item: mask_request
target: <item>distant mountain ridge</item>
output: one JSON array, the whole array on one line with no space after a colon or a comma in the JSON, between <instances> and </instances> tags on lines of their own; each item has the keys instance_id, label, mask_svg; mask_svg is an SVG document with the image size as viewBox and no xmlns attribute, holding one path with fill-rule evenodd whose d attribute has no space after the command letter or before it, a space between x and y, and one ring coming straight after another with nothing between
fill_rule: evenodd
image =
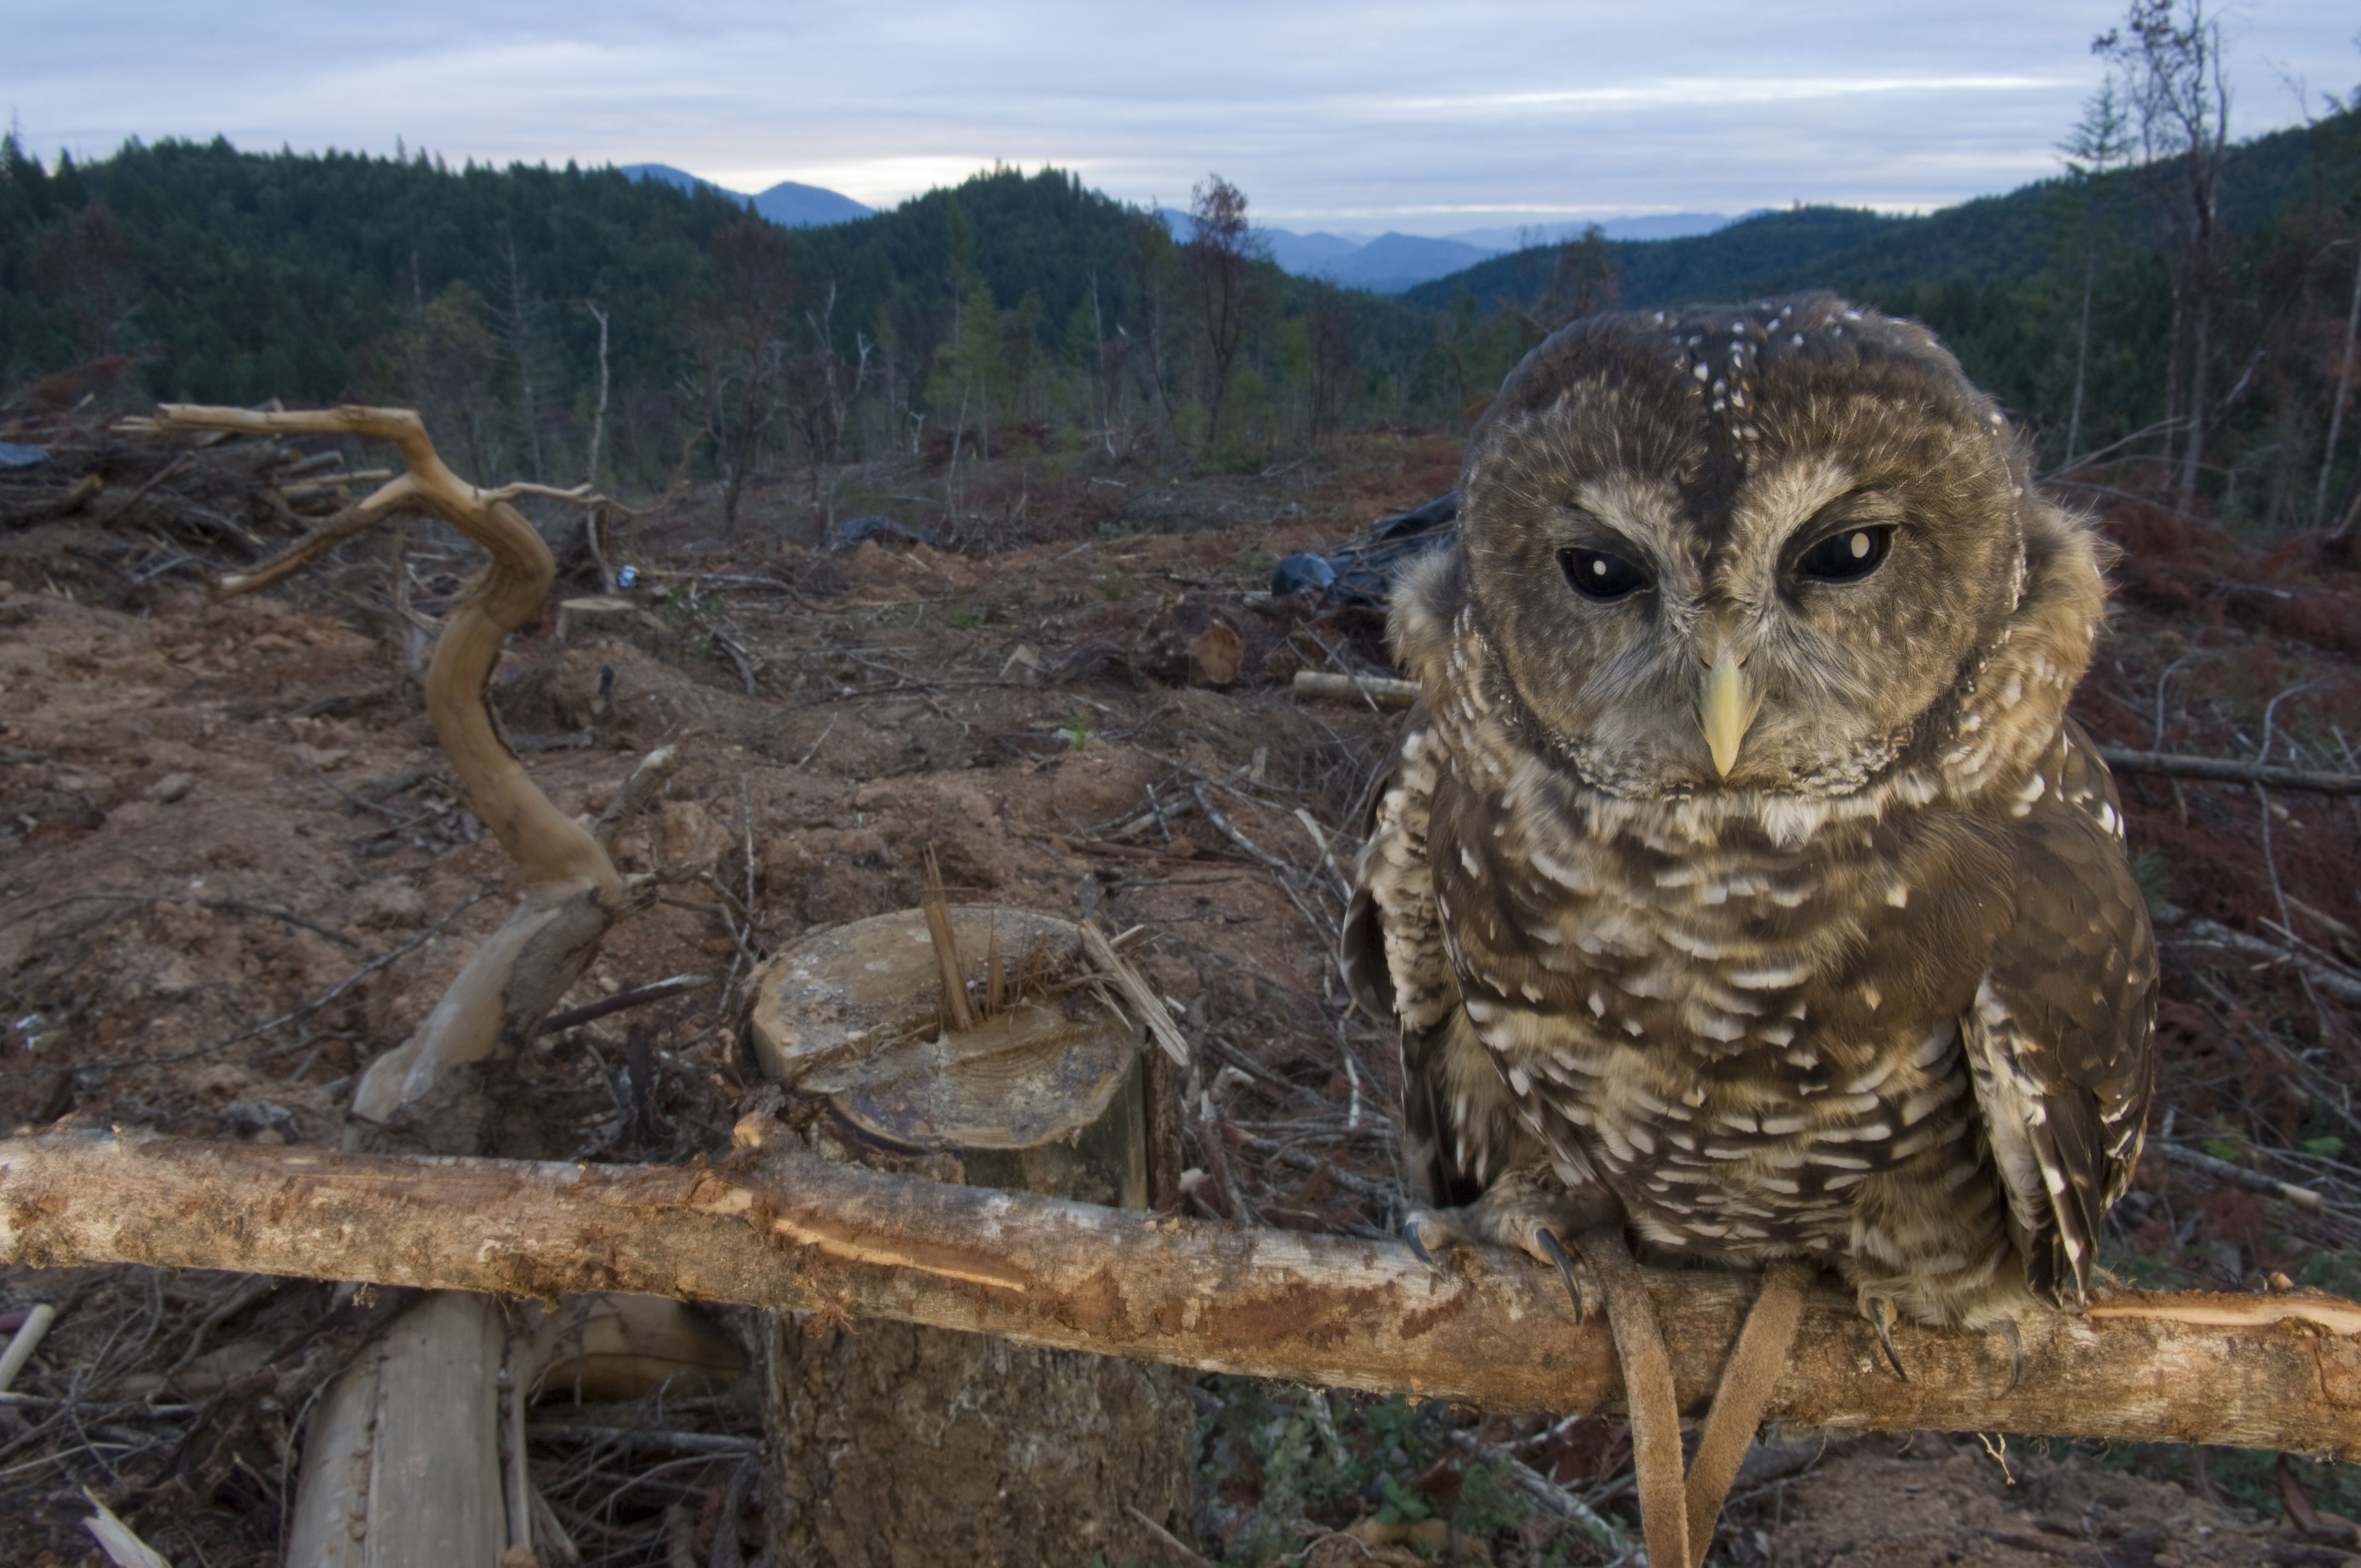
<instances>
[{"instance_id":1,"label":"distant mountain ridge","mask_svg":"<svg viewBox=\"0 0 2361 1568\"><path fill-rule=\"evenodd\" d=\"M1906 292L1938 279L1964 280L1981 287L2025 277L2059 263L2058 247L2076 243L2057 216L2061 183L2054 178L1916 215L1897 215L1854 208L1807 206L1757 212L1708 233L1645 243L1615 235L1620 301L1631 309L1747 299L1820 287L1905 310L1921 307ZM2222 220L2233 234L2257 228L2291 202L2306 181L2323 177L2315 163L2321 131L2297 126L2266 134L2234 147L2222 196ZM1499 254L1400 292L1412 304L1444 310L1464 287L1486 312L1538 296L1552 276L1554 251L1538 246ZM2110 203L2135 203L2140 171L2127 169L2103 176L2099 188Z\"/></svg>"},{"instance_id":2,"label":"distant mountain ridge","mask_svg":"<svg viewBox=\"0 0 2361 1568\"><path fill-rule=\"evenodd\" d=\"M1553 244L1579 236L1590 225L1581 222L1544 226L1497 227L1462 231L1441 236L1411 236L1391 230L1374 236L1360 232L1298 234L1282 228L1255 227L1254 234L1276 265L1290 275L1325 278L1340 284L1382 294L1401 294L1424 282L1469 269L1488 259L1535 243ZM1681 213L1602 220L1597 225L1609 240L1650 240L1702 236L1735 221L1719 214ZM1185 241L1191 232L1189 214L1164 207L1158 214L1176 241Z\"/></svg>"},{"instance_id":3,"label":"distant mountain ridge","mask_svg":"<svg viewBox=\"0 0 2361 1568\"><path fill-rule=\"evenodd\" d=\"M750 206L756 214L785 227L805 227L848 222L873 215L874 210L834 191L793 181L782 181L752 197L722 188L675 167L658 162L621 166L619 171L634 179L657 181L685 190L709 189Z\"/></svg>"}]
</instances>

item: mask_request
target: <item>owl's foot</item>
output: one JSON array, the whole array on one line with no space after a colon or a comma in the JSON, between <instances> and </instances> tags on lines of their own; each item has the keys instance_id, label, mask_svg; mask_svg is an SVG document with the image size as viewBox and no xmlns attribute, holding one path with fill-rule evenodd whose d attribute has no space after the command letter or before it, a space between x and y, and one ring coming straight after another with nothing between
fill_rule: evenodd
<instances>
[{"instance_id":1,"label":"owl's foot","mask_svg":"<svg viewBox=\"0 0 2361 1568\"><path fill-rule=\"evenodd\" d=\"M1578 1322L1586 1316L1587 1305L1566 1242L1614 1213L1613 1201L1601 1194L1569 1191L1545 1171L1513 1170L1504 1173L1477 1201L1455 1209L1411 1211L1403 1224L1403 1239L1428 1266L1440 1269L1442 1255L1460 1245L1487 1244L1510 1246L1554 1268L1568 1292Z\"/></svg>"},{"instance_id":2,"label":"owl's foot","mask_svg":"<svg viewBox=\"0 0 2361 1568\"><path fill-rule=\"evenodd\" d=\"M1885 1356L1897 1376L1905 1382L1910 1380L1893 1343L1891 1330L1897 1318L1896 1304L1891 1297L1869 1296L1861 1299L1861 1310L1875 1332Z\"/></svg>"}]
</instances>

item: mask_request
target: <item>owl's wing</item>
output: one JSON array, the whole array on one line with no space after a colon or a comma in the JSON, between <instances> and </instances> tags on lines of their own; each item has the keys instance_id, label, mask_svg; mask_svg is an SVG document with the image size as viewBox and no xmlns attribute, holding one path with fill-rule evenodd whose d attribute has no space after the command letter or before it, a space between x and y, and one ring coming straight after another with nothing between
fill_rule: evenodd
<instances>
[{"instance_id":1,"label":"owl's wing","mask_svg":"<svg viewBox=\"0 0 2361 1568\"><path fill-rule=\"evenodd\" d=\"M1342 935L1340 964L1352 996L1375 1021L1398 1025L1403 1056L1403 1102L1407 1165L1431 1201L1445 1205L1470 1201L1478 1190L1447 1154L1450 1125L1444 1106L1443 1059L1457 1018L1460 995L1445 945L1428 855L1428 835L1444 746L1422 703L1414 707L1375 794L1370 823Z\"/></svg>"},{"instance_id":2,"label":"owl's wing","mask_svg":"<svg viewBox=\"0 0 2361 1568\"><path fill-rule=\"evenodd\" d=\"M2153 1023L2158 977L2156 946L2143 899L2125 856L2119 797L2088 736L2070 722L2041 764L2039 794L2021 798L2013 835L2015 917L1998 943L1964 1027L1974 1082L2033 1288L2055 1297L2085 1299L2102 1218L2126 1188L2137 1159L2154 1076Z\"/></svg>"}]
</instances>

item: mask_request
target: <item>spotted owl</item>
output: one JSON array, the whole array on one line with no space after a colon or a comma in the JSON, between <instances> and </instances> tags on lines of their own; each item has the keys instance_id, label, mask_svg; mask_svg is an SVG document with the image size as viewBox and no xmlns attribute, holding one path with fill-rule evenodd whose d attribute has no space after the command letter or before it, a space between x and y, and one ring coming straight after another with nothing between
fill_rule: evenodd
<instances>
[{"instance_id":1,"label":"spotted owl","mask_svg":"<svg viewBox=\"0 0 2361 1568\"><path fill-rule=\"evenodd\" d=\"M1748 305L1591 316L1560 330L1516 367L1472 435L1463 462L1459 538L1398 582L1389 635L1421 692L1378 798L1345 934L1345 969L1365 1007L1400 1025L1408 1136L1432 1206L1411 1217L1413 1242L1502 1241L1562 1262L1565 1228L1620 1218L1643 1254L1742 1267L1802 1257L1841 1271L1871 1318L2005 1330L2039 1304L2084 1299L2102 1221L2135 1168L2153 1080L2154 938L2125 852L2119 798L2092 740L2065 713L2103 625L2104 547L2087 524L2036 492L2024 443L1927 329L1815 294Z\"/></svg>"}]
</instances>

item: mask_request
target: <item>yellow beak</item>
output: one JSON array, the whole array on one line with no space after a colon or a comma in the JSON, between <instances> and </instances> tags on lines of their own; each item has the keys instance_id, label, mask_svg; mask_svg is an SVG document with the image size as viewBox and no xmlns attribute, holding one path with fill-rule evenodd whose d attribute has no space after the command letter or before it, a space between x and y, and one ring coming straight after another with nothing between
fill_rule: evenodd
<instances>
[{"instance_id":1,"label":"yellow beak","mask_svg":"<svg viewBox=\"0 0 2361 1568\"><path fill-rule=\"evenodd\" d=\"M1718 773L1726 777L1737 760L1742 741L1759 710L1761 700L1735 655L1725 647L1711 666L1702 690L1699 722Z\"/></svg>"}]
</instances>

